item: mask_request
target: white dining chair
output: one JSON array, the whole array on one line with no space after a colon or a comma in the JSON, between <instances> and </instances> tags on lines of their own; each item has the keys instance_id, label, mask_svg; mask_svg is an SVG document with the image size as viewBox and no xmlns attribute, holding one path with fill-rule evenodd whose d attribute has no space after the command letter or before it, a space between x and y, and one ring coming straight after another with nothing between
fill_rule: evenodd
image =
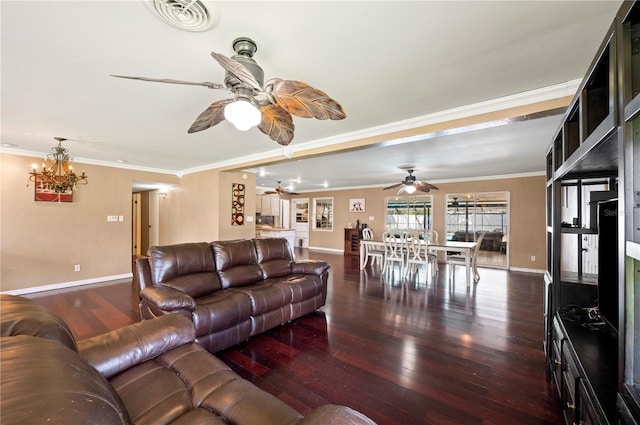
<instances>
[{"instance_id":1,"label":"white dining chair","mask_svg":"<svg viewBox=\"0 0 640 425\"><path fill-rule=\"evenodd\" d=\"M425 240L426 240L430 243L437 243L438 241L438 232L432 229L426 229L425 231L424 229Z\"/></svg>"},{"instance_id":2,"label":"white dining chair","mask_svg":"<svg viewBox=\"0 0 640 425\"><path fill-rule=\"evenodd\" d=\"M383 268L385 249L378 249L374 248L367 244L364 244L365 252L364 254L367 259L370 258L372 265L377 264L379 268ZM362 230L362 240L373 240L374 236L371 228L366 228Z\"/></svg>"},{"instance_id":3,"label":"white dining chair","mask_svg":"<svg viewBox=\"0 0 640 425\"><path fill-rule=\"evenodd\" d=\"M449 276L449 280L455 279L455 268L459 265L466 266L466 257L462 255L456 254L446 255L446 262L448 266L450 272ZM485 234L484 232L480 234L477 240L477 244L473 250L471 257L471 268L473 275L474 282L479 282L480 276L477 270L477 260L478 252L480 249L481 244Z\"/></svg>"},{"instance_id":4,"label":"white dining chair","mask_svg":"<svg viewBox=\"0 0 640 425\"><path fill-rule=\"evenodd\" d=\"M416 231L410 233L408 238L406 240L406 249L405 276L409 275L414 269L418 273L419 267L423 265L425 266L425 280L428 281L429 269L430 269L432 279L436 276L438 269L438 264L437 255L429 252L428 246L430 241L429 234L427 231Z\"/></svg>"},{"instance_id":5,"label":"white dining chair","mask_svg":"<svg viewBox=\"0 0 640 425\"><path fill-rule=\"evenodd\" d=\"M405 233L401 232L385 232L383 235L384 248L385 246L383 273L385 273L391 264L392 268L394 263L399 265L400 269L400 275L402 276L404 271L405 261L404 249Z\"/></svg>"}]
</instances>

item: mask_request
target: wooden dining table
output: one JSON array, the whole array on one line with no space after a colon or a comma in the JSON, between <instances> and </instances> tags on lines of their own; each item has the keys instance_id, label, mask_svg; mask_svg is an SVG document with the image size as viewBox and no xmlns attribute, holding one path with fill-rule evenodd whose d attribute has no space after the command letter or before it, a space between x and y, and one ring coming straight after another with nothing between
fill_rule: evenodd
<instances>
[{"instance_id":1,"label":"wooden dining table","mask_svg":"<svg viewBox=\"0 0 640 425\"><path fill-rule=\"evenodd\" d=\"M477 242L444 241L446 242L441 242L429 243L428 250L436 252L455 252L465 257L466 275L466 279L467 285L470 285L472 271L476 274L476 270L472 270L472 265L475 266L472 262L473 251L477 244ZM366 255L366 245L371 249L384 250L384 241L373 239L361 239L359 248L360 258L360 269L365 269L368 259Z\"/></svg>"}]
</instances>

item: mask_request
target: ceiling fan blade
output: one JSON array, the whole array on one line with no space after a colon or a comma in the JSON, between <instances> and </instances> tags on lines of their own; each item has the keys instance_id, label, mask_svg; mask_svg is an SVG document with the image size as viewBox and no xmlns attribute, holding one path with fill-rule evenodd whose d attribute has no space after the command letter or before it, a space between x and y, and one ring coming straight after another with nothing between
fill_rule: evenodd
<instances>
[{"instance_id":1,"label":"ceiling fan blade","mask_svg":"<svg viewBox=\"0 0 640 425\"><path fill-rule=\"evenodd\" d=\"M243 65L239 62L222 54L214 52L211 52L212 57L228 72L233 75L241 81L247 83L253 88L259 91L262 91L262 88L260 84L255 78L253 74Z\"/></svg>"},{"instance_id":2,"label":"ceiling fan blade","mask_svg":"<svg viewBox=\"0 0 640 425\"><path fill-rule=\"evenodd\" d=\"M175 84L204 86L213 89L227 89L223 84L210 82L194 82L186 81L171 79L159 79L144 77L140 77L117 75L111 74L111 76L119 78L138 80L142 81L155 82Z\"/></svg>"},{"instance_id":3,"label":"ceiling fan blade","mask_svg":"<svg viewBox=\"0 0 640 425\"><path fill-rule=\"evenodd\" d=\"M400 182L402 183L395 184L384 188L383 190L386 190L395 188L404 184L404 183Z\"/></svg>"},{"instance_id":4,"label":"ceiling fan blade","mask_svg":"<svg viewBox=\"0 0 640 425\"><path fill-rule=\"evenodd\" d=\"M258 126L259 130L281 145L285 146L289 144L293 138L295 128L292 117L286 110L275 104L268 104L260 107L262 118L261 122Z\"/></svg>"},{"instance_id":5,"label":"ceiling fan blade","mask_svg":"<svg viewBox=\"0 0 640 425\"><path fill-rule=\"evenodd\" d=\"M301 117L308 118L340 120L346 118L346 114L340 104L322 91L314 88L303 82L276 78L268 81L265 85L265 90L277 103L291 114Z\"/></svg>"},{"instance_id":6,"label":"ceiling fan blade","mask_svg":"<svg viewBox=\"0 0 640 425\"><path fill-rule=\"evenodd\" d=\"M225 100L220 100L213 103L197 117L195 121L188 130L188 133L192 133L204 130L217 124L224 120L224 110L225 106L233 101L232 99L223 99Z\"/></svg>"},{"instance_id":7,"label":"ceiling fan blade","mask_svg":"<svg viewBox=\"0 0 640 425\"><path fill-rule=\"evenodd\" d=\"M285 193L283 194L292 195L299 195L299 193L286 191L282 193Z\"/></svg>"},{"instance_id":8,"label":"ceiling fan blade","mask_svg":"<svg viewBox=\"0 0 640 425\"><path fill-rule=\"evenodd\" d=\"M423 192L427 192L431 190L432 189L436 190L439 189L435 186L426 182L416 182L415 185L416 189Z\"/></svg>"},{"instance_id":9,"label":"ceiling fan blade","mask_svg":"<svg viewBox=\"0 0 640 425\"><path fill-rule=\"evenodd\" d=\"M279 192L275 191L265 191L264 194L276 194Z\"/></svg>"}]
</instances>

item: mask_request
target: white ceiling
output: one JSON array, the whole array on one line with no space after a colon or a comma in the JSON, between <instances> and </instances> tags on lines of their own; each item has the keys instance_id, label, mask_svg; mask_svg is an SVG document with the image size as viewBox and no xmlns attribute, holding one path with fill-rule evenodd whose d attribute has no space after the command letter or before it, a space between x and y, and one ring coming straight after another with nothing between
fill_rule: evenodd
<instances>
[{"instance_id":1,"label":"white ceiling","mask_svg":"<svg viewBox=\"0 0 640 425\"><path fill-rule=\"evenodd\" d=\"M210 103L229 94L196 86L153 83L113 78L109 74L118 74L197 81L223 82L225 72L210 56L211 50L232 56L231 40L247 35L259 44L254 58L265 71L265 79L277 77L304 81L324 91L343 105L348 117L341 121L323 121L293 117L296 128L291 151L315 144L345 141L399 126L407 126L446 111L556 85L575 88L575 80L583 77L620 5L621 1L317 1L240 1L214 2L219 18L218 26L205 32L189 32L173 28L152 14L143 1L0 1L1 26L1 139L3 152L43 155L55 144L53 137L67 137L65 144L77 161L123 166L175 173L236 164L284 153L282 148L256 129L242 133L226 122L199 133L187 134L188 127ZM272 188L278 179L302 192L327 188L385 185L399 182L406 174L399 166L414 164L418 179L431 181L540 172L544 169L544 153L561 119L558 115L452 134L431 134L378 147L265 166L257 184Z\"/></svg>"}]
</instances>

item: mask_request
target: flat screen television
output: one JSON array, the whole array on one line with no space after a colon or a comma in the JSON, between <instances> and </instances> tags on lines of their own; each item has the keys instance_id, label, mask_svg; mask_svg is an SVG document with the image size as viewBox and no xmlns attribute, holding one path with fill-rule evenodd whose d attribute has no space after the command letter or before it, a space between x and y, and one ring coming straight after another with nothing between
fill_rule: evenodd
<instances>
[{"instance_id":1,"label":"flat screen television","mask_svg":"<svg viewBox=\"0 0 640 425\"><path fill-rule=\"evenodd\" d=\"M614 329L618 330L618 302L619 298L618 293L618 199L612 199L605 201L601 201L597 203L598 211L598 306L600 314L604 320Z\"/></svg>"}]
</instances>

